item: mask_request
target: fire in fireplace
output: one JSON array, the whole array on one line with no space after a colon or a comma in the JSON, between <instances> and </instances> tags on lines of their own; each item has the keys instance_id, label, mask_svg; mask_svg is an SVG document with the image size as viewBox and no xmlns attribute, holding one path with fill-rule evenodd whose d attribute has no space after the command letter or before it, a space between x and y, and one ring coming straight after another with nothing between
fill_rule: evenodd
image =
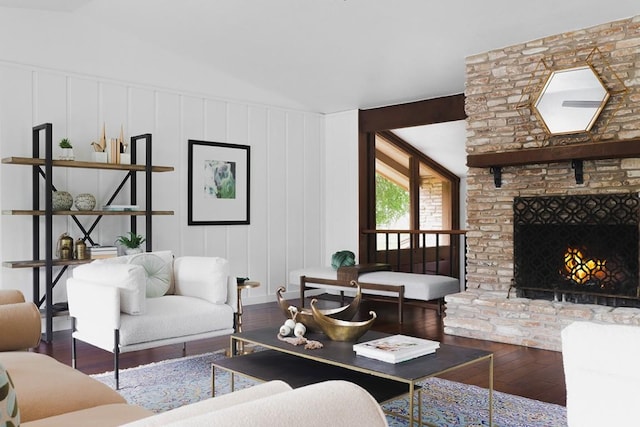
<instances>
[{"instance_id":1,"label":"fire in fireplace","mask_svg":"<svg viewBox=\"0 0 640 427\"><path fill-rule=\"evenodd\" d=\"M639 268L639 226L640 200L636 194L610 194L606 195L583 195L540 197L519 197L514 199L514 285L519 296L525 297L607 305L640 307Z\"/></svg>"},{"instance_id":2,"label":"fire in fireplace","mask_svg":"<svg viewBox=\"0 0 640 427\"><path fill-rule=\"evenodd\" d=\"M567 271L567 279L571 280L577 284L582 285L593 283L605 283L608 279L608 272L606 268L606 260L594 259L585 257L580 249L572 248L568 248L565 254L564 259L565 270Z\"/></svg>"}]
</instances>

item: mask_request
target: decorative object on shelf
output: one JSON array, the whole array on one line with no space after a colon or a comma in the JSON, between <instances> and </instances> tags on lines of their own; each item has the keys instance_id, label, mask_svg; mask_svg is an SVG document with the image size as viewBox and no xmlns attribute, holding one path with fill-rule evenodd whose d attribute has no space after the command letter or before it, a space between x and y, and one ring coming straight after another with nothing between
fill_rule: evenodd
<instances>
[{"instance_id":1,"label":"decorative object on shelf","mask_svg":"<svg viewBox=\"0 0 640 427\"><path fill-rule=\"evenodd\" d=\"M106 142L105 124L104 123L102 128L100 137L98 142L92 141L91 145L94 151L92 153L92 161L100 163L107 163Z\"/></svg>"},{"instance_id":2,"label":"decorative object on shelf","mask_svg":"<svg viewBox=\"0 0 640 427\"><path fill-rule=\"evenodd\" d=\"M106 126L104 122L98 142L94 141L90 144L93 148L92 159L95 162L103 163L126 164L131 164L131 159L130 154L125 151L127 151L128 143L124 139L124 130L122 124L121 127L119 138L106 138Z\"/></svg>"},{"instance_id":3,"label":"decorative object on shelf","mask_svg":"<svg viewBox=\"0 0 640 427\"><path fill-rule=\"evenodd\" d=\"M68 138L64 138L59 142L59 146L61 149L61 155L59 159L60 160L74 160L75 158L72 145L71 144L69 139Z\"/></svg>"},{"instance_id":4,"label":"decorative object on shelf","mask_svg":"<svg viewBox=\"0 0 640 427\"><path fill-rule=\"evenodd\" d=\"M78 195L77 195L74 201L74 204L77 209L81 211L90 211L94 209L96 205L96 201L95 197L91 194L87 193L83 193Z\"/></svg>"},{"instance_id":5,"label":"decorative object on shelf","mask_svg":"<svg viewBox=\"0 0 640 427\"><path fill-rule=\"evenodd\" d=\"M92 155L91 161L98 163L107 163L107 153L103 151L94 151L91 153ZM94 141L92 145L94 148L99 147Z\"/></svg>"},{"instance_id":6,"label":"decorative object on shelf","mask_svg":"<svg viewBox=\"0 0 640 427\"><path fill-rule=\"evenodd\" d=\"M309 332L322 332L322 330L315 320L310 308L298 308L293 306L286 301L282 295L286 288L282 286L276 290L277 301L279 306L285 317L291 317L291 307L296 308L296 321L302 323ZM347 320L351 320L355 315L358 312L362 297L361 289L357 282L352 281L351 285L357 288L356 295L349 305L332 309L323 309L319 310L326 316L336 319Z\"/></svg>"},{"instance_id":7,"label":"decorative object on shelf","mask_svg":"<svg viewBox=\"0 0 640 427\"><path fill-rule=\"evenodd\" d=\"M89 259L96 259L113 258L118 256L118 251L116 246L104 246L97 245L93 246L89 246L87 249Z\"/></svg>"},{"instance_id":8,"label":"decorative object on shelf","mask_svg":"<svg viewBox=\"0 0 640 427\"><path fill-rule=\"evenodd\" d=\"M119 139L119 163L122 164L131 164L131 158L130 153L127 152L128 146L128 142L125 141L124 136L123 126L121 124L121 129Z\"/></svg>"},{"instance_id":9,"label":"decorative object on shelf","mask_svg":"<svg viewBox=\"0 0 640 427\"><path fill-rule=\"evenodd\" d=\"M73 197L69 192L65 191L54 191L52 194L52 211L65 211L70 210L73 204Z\"/></svg>"},{"instance_id":10,"label":"decorative object on shelf","mask_svg":"<svg viewBox=\"0 0 640 427\"><path fill-rule=\"evenodd\" d=\"M68 260L73 258L74 250L73 251L74 242L72 237L70 237L65 231L59 238L57 244L57 248L56 253L59 259Z\"/></svg>"},{"instance_id":11,"label":"decorative object on shelf","mask_svg":"<svg viewBox=\"0 0 640 427\"><path fill-rule=\"evenodd\" d=\"M244 145L188 140L188 225L237 225L250 223L250 194L249 190L250 176L250 147Z\"/></svg>"},{"instance_id":12,"label":"decorative object on shelf","mask_svg":"<svg viewBox=\"0 0 640 427\"><path fill-rule=\"evenodd\" d=\"M79 238L76 242L75 245L75 258L79 260L82 260L89 259L89 255L87 249L87 247L83 239Z\"/></svg>"},{"instance_id":13,"label":"decorative object on shelf","mask_svg":"<svg viewBox=\"0 0 640 427\"><path fill-rule=\"evenodd\" d=\"M311 308L314 319L318 324L324 333L333 341L346 341L351 342L355 341L367 332L371 327L377 316L373 310L368 312L372 316L369 320L361 321L346 321L332 318L325 315L316 307L317 299L313 298L311 302Z\"/></svg>"},{"instance_id":14,"label":"decorative object on shelf","mask_svg":"<svg viewBox=\"0 0 640 427\"><path fill-rule=\"evenodd\" d=\"M126 236L121 235L116 239L116 243L119 243L125 246L125 252L127 255L131 255L143 252L142 248L139 248L141 244L146 241L146 238L133 232L129 231Z\"/></svg>"},{"instance_id":15,"label":"decorative object on shelf","mask_svg":"<svg viewBox=\"0 0 640 427\"><path fill-rule=\"evenodd\" d=\"M104 205L102 208L103 210L108 211L124 212L125 211L137 211L141 210L139 205Z\"/></svg>"}]
</instances>

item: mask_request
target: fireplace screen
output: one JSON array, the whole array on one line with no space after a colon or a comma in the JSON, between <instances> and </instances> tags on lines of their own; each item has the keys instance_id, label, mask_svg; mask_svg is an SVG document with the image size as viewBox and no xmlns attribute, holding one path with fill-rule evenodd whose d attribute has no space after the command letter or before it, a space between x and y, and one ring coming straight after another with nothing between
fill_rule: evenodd
<instances>
[{"instance_id":1,"label":"fireplace screen","mask_svg":"<svg viewBox=\"0 0 640 427\"><path fill-rule=\"evenodd\" d=\"M638 288L639 227L639 197L632 194L613 194L546 197L518 197L514 201L514 283L519 296L619 306L640 306L640 296Z\"/></svg>"}]
</instances>

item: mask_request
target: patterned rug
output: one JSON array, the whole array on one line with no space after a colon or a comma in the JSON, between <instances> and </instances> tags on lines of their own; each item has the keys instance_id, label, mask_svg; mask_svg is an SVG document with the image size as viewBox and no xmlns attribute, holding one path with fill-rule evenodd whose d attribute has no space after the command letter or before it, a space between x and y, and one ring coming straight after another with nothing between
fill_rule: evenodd
<instances>
[{"instance_id":1,"label":"patterned rug","mask_svg":"<svg viewBox=\"0 0 640 427\"><path fill-rule=\"evenodd\" d=\"M217 352L160 362L120 371L120 393L130 403L144 407L155 412L162 412L211 397L211 362L225 357L223 352ZM423 389L422 415L424 423L440 427L462 426L467 427L488 426L488 391L482 388L436 378L431 378L422 382ZM542 402L499 392L493 392L494 409L493 413L494 427L566 427L566 407ZM230 386L229 373L216 369L216 394L228 393ZM404 415L408 412L408 399L398 399L383 405L385 410ZM109 386L114 387L113 373L109 372L92 376ZM387 415L390 427L407 426L408 422L400 417ZM235 389L251 387L256 382L236 376Z\"/></svg>"}]
</instances>

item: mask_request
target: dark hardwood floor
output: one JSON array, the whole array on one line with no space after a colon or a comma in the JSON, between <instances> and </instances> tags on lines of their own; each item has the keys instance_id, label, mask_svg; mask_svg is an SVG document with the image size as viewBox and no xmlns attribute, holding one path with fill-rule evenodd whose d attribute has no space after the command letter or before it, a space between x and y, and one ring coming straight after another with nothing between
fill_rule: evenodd
<instances>
[{"instance_id":1,"label":"dark hardwood floor","mask_svg":"<svg viewBox=\"0 0 640 427\"><path fill-rule=\"evenodd\" d=\"M392 333L400 333L437 340L449 344L485 349L494 353L494 390L565 406L566 398L564 377L561 353L487 341L444 335L442 323L433 309L409 305L406 309L404 326L397 325L396 305L383 302L365 301L360 308L365 317L370 309L377 311L378 317L372 329ZM284 322L284 317L275 302L244 307L243 328L247 330L273 326L275 331ZM78 369L88 375L113 370L113 355L78 341ZM122 369L183 356L182 344L152 349L121 354L120 363ZM50 355L66 364L71 364L71 340L69 331L54 332L53 343L41 343L36 351ZM445 374L440 377L488 388L488 364L476 364ZM186 355L199 354L229 347L229 337L216 338L188 343L186 347ZM321 300L322 307L337 307L339 303L330 298ZM292 304L298 303L293 299Z\"/></svg>"}]
</instances>

